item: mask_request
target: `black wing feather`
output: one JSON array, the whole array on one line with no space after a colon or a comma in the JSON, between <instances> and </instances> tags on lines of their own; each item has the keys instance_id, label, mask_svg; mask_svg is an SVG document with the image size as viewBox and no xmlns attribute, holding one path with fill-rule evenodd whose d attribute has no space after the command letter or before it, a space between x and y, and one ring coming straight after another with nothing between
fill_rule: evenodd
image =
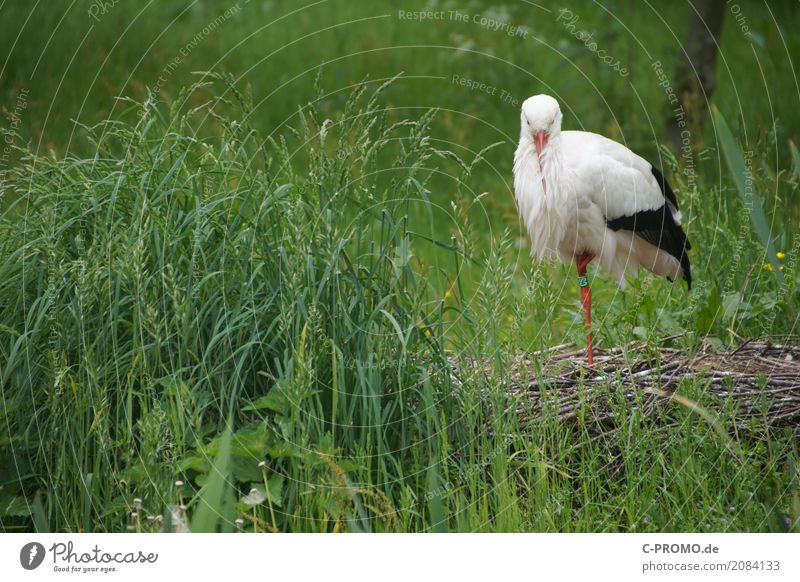
<instances>
[{"instance_id":1,"label":"black wing feather","mask_svg":"<svg viewBox=\"0 0 800 582\"><path fill-rule=\"evenodd\" d=\"M642 239L667 252L679 261L689 288L691 288L691 271L688 255L691 245L680 225L676 223L667 205L667 200L678 210L677 200L673 191L659 170L652 166L652 172L658 183L665 198L665 203L658 209L637 212L629 216L624 216L610 220L606 220L607 227L614 231L621 230L631 231Z\"/></svg>"}]
</instances>

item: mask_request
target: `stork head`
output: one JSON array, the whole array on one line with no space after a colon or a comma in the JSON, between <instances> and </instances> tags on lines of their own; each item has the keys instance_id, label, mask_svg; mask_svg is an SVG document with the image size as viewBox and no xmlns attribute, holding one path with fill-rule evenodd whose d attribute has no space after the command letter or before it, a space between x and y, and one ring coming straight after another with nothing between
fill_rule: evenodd
<instances>
[{"instance_id":1,"label":"stork head","mask_svg":"<svg viewBox=\"0 0 800 582\"><path fill-rule=\"evenodd\" d=\"M551 139L558 136L560 132L562 115L557 100L547 95L541 94L530 97L523 102L521 110L521 139L527 139L533 143L540 158Z\"/></svg>"}]
</instances>

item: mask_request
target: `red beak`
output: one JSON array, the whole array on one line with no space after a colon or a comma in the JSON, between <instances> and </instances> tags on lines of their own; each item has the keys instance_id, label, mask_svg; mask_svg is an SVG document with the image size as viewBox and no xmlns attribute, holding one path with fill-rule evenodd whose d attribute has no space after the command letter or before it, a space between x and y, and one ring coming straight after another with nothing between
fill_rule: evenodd
<instances>
[{"instance_id":1,"label":"red beak","mask_svg":"<svg viewBox=\"0 0 800 582\"><path fill-rule=\"evenodd\" d=\"M535 133L534 138L535 143L538 156L539 154L540 156L542 151L547 144L548 137L546 131L542 130Z\"/></svg>"},{"instance_id":2,"label":"red beak","mask_svg":"<svg viewBox=\"0 0 800 582\"><path fill-rule=\"evenodd\" d=\"M537 155L539 158L540 167L542 172L542 185L543 191L546 196L547 188L546 181L543 174L543 169L541 157L542 152L546 145L547 145L548 137L547 133L543 130L534 133L534 138Z\"/></svg>"}]
</instances>

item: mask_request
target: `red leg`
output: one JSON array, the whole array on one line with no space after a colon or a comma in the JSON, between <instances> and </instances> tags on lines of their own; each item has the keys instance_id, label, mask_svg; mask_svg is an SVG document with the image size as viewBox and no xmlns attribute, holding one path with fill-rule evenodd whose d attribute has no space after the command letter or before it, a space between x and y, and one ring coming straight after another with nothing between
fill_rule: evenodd
<instances>
[{"instance_id":1,"label":"red leg","mask_svg":"<svg viewBox=\"0 0 800 582\"><path fill-rule=\"evenodd\" d=\"M583 254L576 258L576 262L578 273L578 280L581 293L581 302L583 306L585 314L585 323L587 334L587 356L589 365L593 365L593 349L591 329L591 292L586 274L586 267L595 256L585 251Z\"/></svg>"}]
</instances>

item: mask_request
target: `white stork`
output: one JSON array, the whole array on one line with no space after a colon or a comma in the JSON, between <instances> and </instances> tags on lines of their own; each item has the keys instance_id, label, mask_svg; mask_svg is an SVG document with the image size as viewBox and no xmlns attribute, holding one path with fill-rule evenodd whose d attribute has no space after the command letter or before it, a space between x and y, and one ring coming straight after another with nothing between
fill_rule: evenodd
<instances>
[{"instance_id":1,"label":"white stork","mask_svg":"<svg viewBox=\"0 0 800 582\"><path fill-rule=\"evenodd\" d=\"M586 324L588 363L593 364L591 325L591 295L585 268L595 257L624 288L626 271L633 273L641 266L672 281L682 277L691 288L690 266L687 252L691 247L681 227L681 216L674 193L658 169L624 146L598 134L580 131L561 131L562 115L557 101L548 95L535 95L522 103L520 141L514 157L514 185L519 211L531 238L531 254L539 260L556 256L567 264L576 263Z\"/></svg>"}]
</instances>

